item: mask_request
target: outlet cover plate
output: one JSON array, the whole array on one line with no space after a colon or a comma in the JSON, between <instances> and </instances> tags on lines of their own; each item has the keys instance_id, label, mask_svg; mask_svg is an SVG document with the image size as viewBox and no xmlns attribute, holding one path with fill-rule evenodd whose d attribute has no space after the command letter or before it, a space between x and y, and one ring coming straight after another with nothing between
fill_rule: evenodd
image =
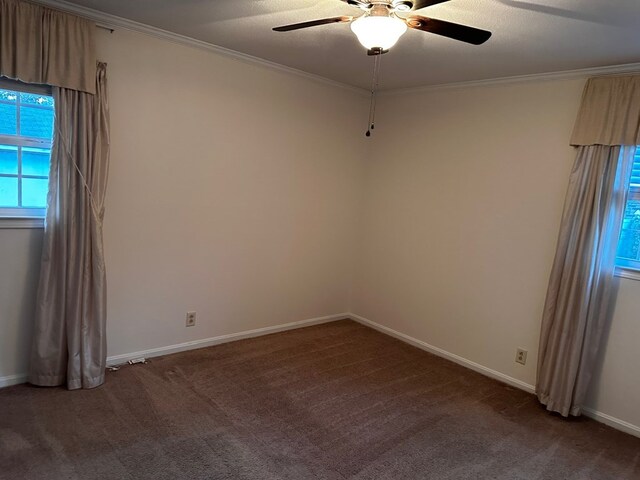
<instances>
[{"instance_id":1,"label":"outlet cover plate","mask_svg":"<svg viewBox=\"0 0 640 480\"><path fill-rule=\"evenodd\" d=\"M527 356L528 351L521 348L517 348L515 362L524 365L526 364Z\"/></svg>"}]
</instances>

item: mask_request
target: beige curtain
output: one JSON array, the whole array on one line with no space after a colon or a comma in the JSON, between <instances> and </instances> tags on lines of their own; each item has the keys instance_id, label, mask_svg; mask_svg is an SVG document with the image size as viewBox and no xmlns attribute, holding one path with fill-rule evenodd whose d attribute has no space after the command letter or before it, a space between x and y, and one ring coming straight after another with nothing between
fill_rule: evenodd
<instances>
[{"instance_id":1,"label":"beige curtain","mask_svg":"<svg viewBox=\"0 0 640 480\"><path fill-rule=\"evenodd\" d=\"M565 203L562 221L543 314L539 350L536 392L540 401L550 410L565 415L580 415L590 381L597 355L602 345L602 333L610 318L614 295L614 280L615 256L635 147L639 141L640 123L640 76L594 78L587 82L570 144L578 147L578 154L571 175Z\"/></svg>"},{"instance_id":2,"label":"beige curtain","mask_svg":"<svg viewBox=\"0 0 640 480\"><path fill-rule=\"evenodd\" d=\"M95 74L96 56L94 46L94 35L95 25L90 21L41 6L17 0L0 0L0 75L28 83L45 84L87 92L95 94Z\"/></svg>"},{"instance_id":3,"label":"beige curtain","mask_svg":"<svg viewBox=\"0 0 640 480\"><path fill-rule=\"evenodd\" d=\"M617 243L626 196L626 187L630 174L635 149L596 145L580 147L571 176L564 209L559 238L544 310L540 342L536 390L540 401L550 410L566 416L580 414L601 342L602 332L609 319L611 303L613 299L614 267Z\"/></svg>"},{"instance_id":4,"label":"beige curtain","mask_svg":"<svg viewBox=\"0 0 640 480\"><path fill-rule=\"evenodd\" d=\"M66 385L70 389L95 387L103 383L106 364L106 281L102 235L102 225L108 170L109 140L109 122L106 85L106 64L98 64L96 76L94 72L95 95L64 88L54 88L55 112L55 131L52 151L47 213L29 379L32 384L43 386Z\"/></svg>"},{"instance_id":5,"label":"beige curtain","mask_svg":"<svg viewBox=\"0 0 640 480\"><path fill-rule=\"evenodd\" d=\"M640 145L640 74L629 76L603 77L589 79L584 89L582 101L571 138L570 144L574 146L599 144L613 146L628 145Z\"/></svg>"},{"instance_id":6,"label":"beige curtain","mask_svg":"<svg viewBox=\"0 0 640 480\"><path fill-rule=\"evenodd\" d=\"M96 71L93 22L38 5L16 0L0 0L0 75L28 83L53 85L55 104L55 128L52 152L48 201L29 381L35 385L50 386L66 383L69 389L94 387L103 383L106 358L105 320L106 314L106 286L102 240L103 203L107 179L109 139L106 87L106 65L99 64Z\"/></svg>"}]
</instances>

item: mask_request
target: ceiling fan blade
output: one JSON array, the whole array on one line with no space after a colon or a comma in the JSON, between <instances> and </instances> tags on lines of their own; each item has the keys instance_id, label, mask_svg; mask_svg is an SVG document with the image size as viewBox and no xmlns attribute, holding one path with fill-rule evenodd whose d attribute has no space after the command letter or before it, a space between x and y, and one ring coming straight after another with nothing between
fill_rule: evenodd
<instances>
[{"instance_id":1,"label":"ceiling fan blade","mask_svg":"<svg viewBox=\"0 0 640 480\"><path fill-rule=\"evenodd\" d=\"M492 36L491 32L463 25L421 16L410 16L405 21L410 28L416 29L446 37L475 45L479 45L487 41Z\"/></svg>"},{"instance_id":2,"label":"ceiling fan blade","mask_svg":"<svg viewBox=\"0 0 640 480\"><path fill-rule=\"evenodd\" d=\"M347 23L352 21L354 17L350 16L341 16L335 17L322 19L311 21L288 25L273 28L274 31L280 32L284 32L306 28L322 25L336 23Z\"/></svg>"},{"instance_id":3,"label":"ceiling fan blade","mask_svg":"<svg viewBox=\"0 0 640 480\"><path fill-rule=\"evenodd\" d=\"M417 10L428 7L434 5L447 2L451 0L412 0L413 6L412 10Z\"/></svg>"}]
</instances>

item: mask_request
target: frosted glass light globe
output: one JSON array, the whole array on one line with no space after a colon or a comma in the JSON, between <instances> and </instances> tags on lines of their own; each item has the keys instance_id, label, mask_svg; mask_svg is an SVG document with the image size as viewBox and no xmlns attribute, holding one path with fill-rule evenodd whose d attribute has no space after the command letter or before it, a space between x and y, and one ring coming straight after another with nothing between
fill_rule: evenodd
<instances>
[{"instance_id":1,"label":"frosted glass light globe","mask_svg":"<svg viewBox=\"0 0 640 480\"><path fill-rule=\"evenodd\" d=\"M367 49L379 48L383 50L389 50L407 30L407 26L404 21L394 16L377 16L365 15L357 19L351 23L351 28L357 37L360 43Z\"/></svg>"}]
</instances>

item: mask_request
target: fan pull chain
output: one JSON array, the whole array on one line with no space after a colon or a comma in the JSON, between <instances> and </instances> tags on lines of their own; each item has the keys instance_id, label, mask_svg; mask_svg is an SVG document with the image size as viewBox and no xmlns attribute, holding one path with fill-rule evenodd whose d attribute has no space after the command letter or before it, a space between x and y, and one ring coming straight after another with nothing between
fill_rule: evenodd
<instances>
[{"instance_id":1,"label":"fan pull chain","mask_svg":"<svg viewBox=\"0 0 640 480\"><path fill-rule=\"evenodd\" d=\"M370 108L368 122L368 128L365 135L370 138L371 132L375 127L375 116L377 93L378 84L381 59L381 53L374 56L373 78L372 81L371 93Z\"/></svg>"}]
</instances>

